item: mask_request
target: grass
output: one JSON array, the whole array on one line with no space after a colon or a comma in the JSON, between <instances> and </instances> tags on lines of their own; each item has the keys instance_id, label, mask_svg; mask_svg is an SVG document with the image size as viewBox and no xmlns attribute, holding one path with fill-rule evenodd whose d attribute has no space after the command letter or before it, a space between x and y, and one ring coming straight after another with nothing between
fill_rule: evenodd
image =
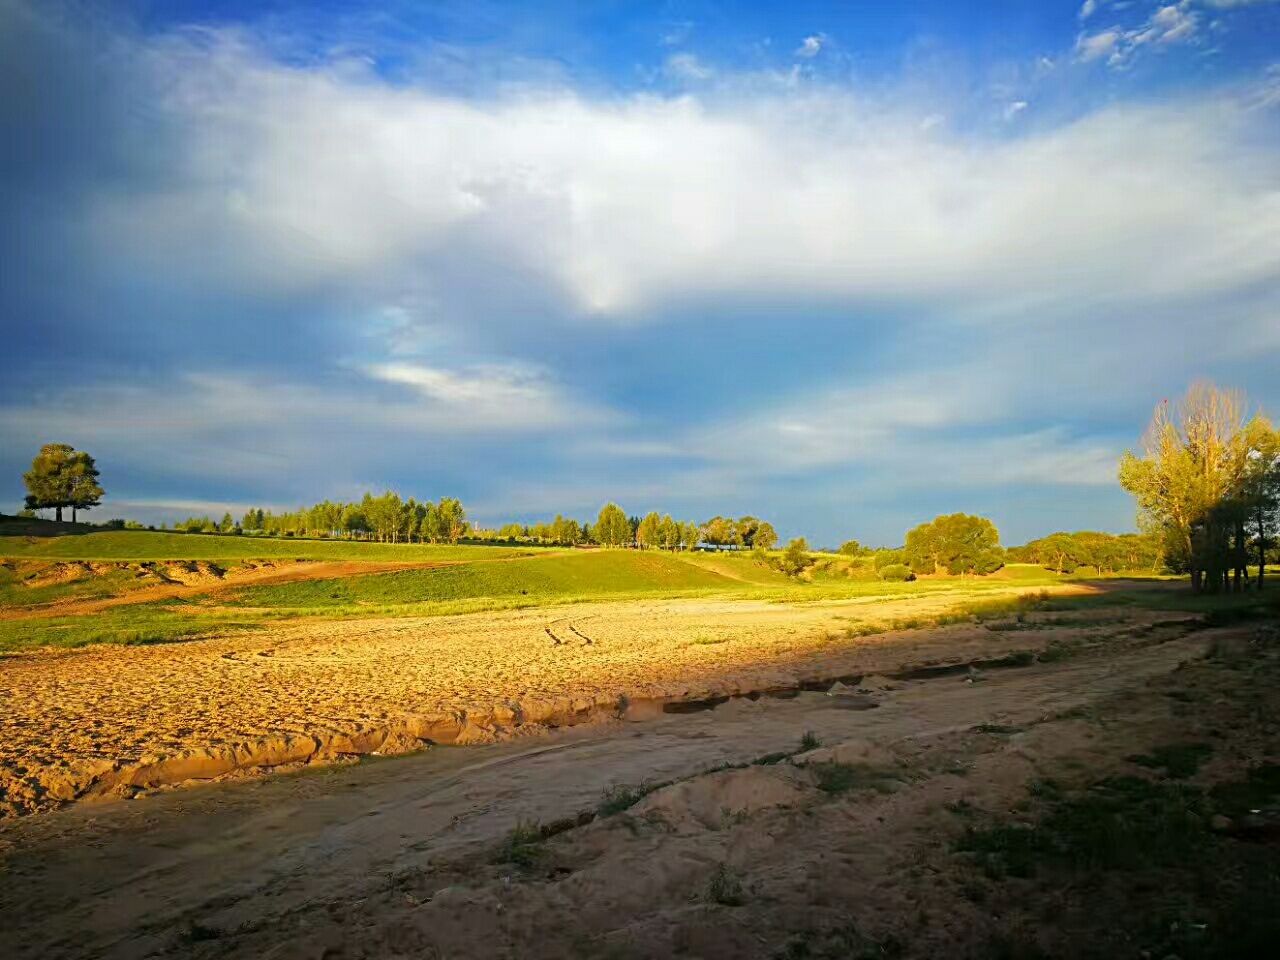
<instances>
[{"instance_id":1,"label":"grass","mask_svg":"<svg viewBox=\"0 0 1280 960\"><path fill-rule=\"evenodd\" d=\"M995 880L1008 876L1028 879L1047 864L1079 871L1102 870L1125 870L1176 865L1195 855L1208 836L1205 828L1207 808L1201 791L1180 785L1154 782L1135 777L1115 777L1099 782L1080 794L1067 796L1055 791L1041 790L1048 809L1032 824L1012 823L968 829L956 846L959 851L970 854L987 875Z\"/></svg>"},{"instance_id":2,"label":"grass","mask_svg":"<svg viewBox=\"0 0 1280 960\"><path fill-rule=\"evenodd\" d=\"M540 825L534 821L518 821L501 843L493 858L495 863L510 863L522 869L533 869L540 864L546 853L544 843L546 838Z\"/></svg>"},{"instance_id":3,"label":"grass","mask_svg":"<svg viewBox=\"0 0 1280 960\"><path fill-rule=\"evenodd\" d=\"M744 889L739 877L724 864L720 863L709 879L706 891L706 900L712 903L728 906L741 906L745 901Z\"/></svg>"},{"instance_id":4,"label":"grass","mask_svg":"<svg viewBox=\"0 0 1280 960\"><path fill-rule=\"evenodd\" d=\"M739 583L670 554L645 551L597 551L576 553L566 552L514 559L500 563L464 564L335 579L299 581L268 586L246 588L238 592L236 603L247 606L319 609L360 604L397 604L464 600L476 598L553 597L741 589Z\"/></svg>"},{"instance_id":5,"label":"grass","mask_svg":"<svg viewBox=\"0 0 1280 960\"><path fill-rule=\"evenodd\" d=\"M1203 763L1214 752L1211 744L1199 742L1164 745L1153 749L1149 754L1131 755L1127 759L1131 762L1150 769L1163 770L1166 776L1173 779L1186 779L1195 775Z\"/></svg>"},{"instance_id":6,"label":"grass","mask_svg":"<svg viewBox=\"0 0 1280 960\"><path fill-rule=\"evenodd\" d=\"M837 795L856 790L874 790L888 793L893 777L885 772L863 764L854 764L834 762L809 764L809 769L813 771L818 789L829 794Z\"/></svg>"},{"instance_id":7,"label":"grass","mask_svg":"<svg viewBox=\"0 0 1280 960\"><path fill-rule=\"evenodd\" d=\"M204 612L192 607L172 607L159 604L139 604L100 611L91 616L44 617L27 619L0 620L0 653L47 647L73 648L97 643L127 645L143 645L187 640L231 630L254 629L264 624L267 619L252 612L238 613L223 610Z\"/></svg>"},{"instance_id":8,"label":"grass","mask_svg":"<svg viewBox=\"0 0 1280 960\"><path fill-rule=\"evenodd\" d=\"M225 560L282 558L339 561L449 561L527 556L542 552L547 548L458 544L392 544L357 541L228 536L151 531L101 531L90 533L50 537L0 536L0 556L15 558L97 560Z\"/></svg>"},{"instance_id":9,"label":"grass","mask_svg":"<svg viewBox=\"0 0 1280 960\"><path fill-rule=\"evenodd\" d=\"M612 816L628 810L649 794L670 784L670 781L655 782L645 781L638 785L632 786L616 784L606 788L597 807L597 814L602 817Z\"/></svg>"}]
</instances>

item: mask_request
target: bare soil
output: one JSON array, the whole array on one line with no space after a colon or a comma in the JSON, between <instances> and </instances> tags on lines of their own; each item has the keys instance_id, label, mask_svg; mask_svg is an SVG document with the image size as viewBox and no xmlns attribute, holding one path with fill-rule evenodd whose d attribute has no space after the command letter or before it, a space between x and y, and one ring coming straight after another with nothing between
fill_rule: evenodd
<instances>
[{"instance_id":1,"label":"bare soil","mask_svg":"<svg viewBox=\"0 0 1280 960\"><path fill-rule=\"evenodd\" d=\"M1063 630L995 631L973 622L940 630L913 630L858 636L868 623L940 613L956 604L958 597L920 595L909 599L791 604L721 600L634 601L447 617L324 621L177 644L96 647L17 654L0 660L0 813L17 814L48 809L79 799L124 798L177 784L341 760L360 755L406 753L433 744L477 744L587 722L647 715L674 701L697 702L921 666L997 659L1018 651L1040 651L1053 641L1078 642L1103 629L1114 613L1099 613L1101 627L1078 621ZM1175 633L1186 627L1175 617L1134 611L1126 614L1135 629L1166 621Z\"/></svg>"},{"instance_id":2,"label":"bare soil","mask_svg":"<svg viewBox=\"0 0 1280 960\"><path fill-rule=\"evenodd\" d=\"M817 691L731 699L700 710L586 725L530 738L165 793L141 802L86 804L0 826L3 863L1 955L17 957L655 957L1085 956L1100 923L1120 924L1113 907L1092 906L1094 929L1070 927L1091 886L1048 877L1041 887L986 878L953 845L970 825L1024 807L1029 781L1073 781L1137 769L1126 756L1190 736L1212 739L1218 748L1199 776L1228 778L1277 755L1274 673L1250 673L1260 635L1256 627L1188 631L1148 623L1100 624L1098 640L1064 659L1015 668L902 680L896 668L943 647L962 659L979 643L960 627L859 643L851 653L880 674ZM605 790L671 780L625 811L596 813ZM623 641L602 623L581 627L602 648ZM425 649L409 642L402 661L410 665ZM824 744L797 754L806 731ZM729 612L712 608L688 615L723 620ZM1202 657L1235 649L1234 665Z\"/></svg>"}]
</instances>

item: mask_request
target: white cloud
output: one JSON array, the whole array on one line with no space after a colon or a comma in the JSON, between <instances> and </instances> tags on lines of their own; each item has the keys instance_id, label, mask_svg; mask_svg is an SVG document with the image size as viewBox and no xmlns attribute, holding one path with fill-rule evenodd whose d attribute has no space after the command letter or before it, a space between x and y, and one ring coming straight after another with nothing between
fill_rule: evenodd
<instances>
[{"instance_id":1,"label":"white cloud","mask_svg":"<svg viewBox=\"0 0 1280 960\"><path fill-rule=\"evenodd\" d=\"M1076 49L1078 58L1086 63L1114 53L1122 37L1121 31L1117 29L1109 29L1091 35L1082 34L1077 38Z\"/></svg>"},{"instance_id":2,"label":"white cloud","mask_svg":"<svg viewBox=\"0 0 1280 960\"><path fill-rule=\"evenodd\" d=\"M1083 20L1089 18L1097 10L1098 4L1097 0L1084 0L1078 14L1079 19Z\"/></svg>"},{"instance_id":3,"label":"white cloud","mask_svg":"<svg viewBox=\"0 0 1280 960\"><path fill-rule=\"evenodd\" d=\"M1008 121L1013 119L1028 107L1027 101L1014 101L1006 105L1003 114L1005 120Z\"/></svg>"},{"instance_id":4,"label":"white cloud","mask_svg":"<svg viewBox=\"0 0 1280 960\"><path fill-rule=\"evenodd\" d=\"M1179 2L1158 6L1145 22L1132 29L1123 29L1117 26L1092 34L1081 34L1077 39L1076 49L1077 59L1086 63L1106 56L1108 65L1115 67L1126 67L1142 46L1164 47L1176 44L1198 42L1201 15L1192 8L1191 0L1179 0Z\"/></svg>"},{"instance_id":5,"label":"white cloud","mask_svg":"<svg viewBox=\"0 0 1280 960\"><path fill-rule=\"evenodd\" d=\"M1012 140L983 140L928 124L929 111L895 98L877 101L823 87L796 90L720 88L705 95L596 102L553 89L477 103L320 69L294 69L263 62L241 47L222 45L160 57L154 68L171 92L166 108L184 119L189 136L171 181L153 191L100 192L89 220L110 256L137 255L144 271L234 271L219 282L270 288L426 278L442 289L467 281L458 261L491 263L543 283L583 314L626 320L651 306L687 298L773 296L893 298L956 305L987 299L1181 296L1273 275L1280 263L1280 204L1273 153L1249 134L1250 118L1238 100L1225 96L1106 108L1063 126ZM478 286L458 300L474 301L489 291ZM195 236L206 255L188 257Z\"/></svg>"},{"instance_id":6,"label":"white cloud","mask_svg":"<svg viewBox=\"0 0 1280 960\"><path fill-rule=\"evenodd\" d=\"M670 55L665 62L664 73L669 77L676 80L700 82L708 80L714 75L714 71L708 66L702 63L693 53L682 52Z\"/></svg>"},{"instance_id":7,"label":"white cloud","mask_svg":"<svg viewBox=\"0 0 1280 960\"><path fill-rule=\"evenodd\" d=\"M821 51L827 38L821 34L816 34L805 37L798 48L794 52L796 56L804 58L812 58L817 56Z\"/></svg>"}]
</instances>

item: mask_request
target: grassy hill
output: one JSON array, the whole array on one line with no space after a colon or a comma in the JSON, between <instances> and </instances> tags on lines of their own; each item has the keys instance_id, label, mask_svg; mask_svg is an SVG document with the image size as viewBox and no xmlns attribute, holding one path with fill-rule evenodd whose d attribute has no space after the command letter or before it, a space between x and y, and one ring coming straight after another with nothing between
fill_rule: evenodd
<instances>
[{"instance_id":1,"label":"grassy hill","mask_svg":"<svg viewBox=\"0 0 1280 960\"><path fill-rule=\"evenodd\" d=\"M238 590L236 603L257 607L329 608L360 604L397 604L468 600L475 598L531 598L592 597L619 594L665 593L701 590L733 590L743 588L742 581L685 559L683 555L649 552L603 550L587 552L563 552L490 563L476 563L335 579L310 580Z\"/></svg>"},{"instance_id":2,"label":"grassy hill","mask_svg":"<svg viewBox=\"0 0 1280 960\"><path fill-rule=\"evenodd\" d=\"M529 556L547 548L475 545L419 544L393 544L356 541L245 537L128 530L97 531L56 536L3 535L11 526L6 524L0 528L0 557L37 559L150 561L157 560L198 560L221 561L280 558L318 560L427 562Z\"/></svg>"}]
</instances>

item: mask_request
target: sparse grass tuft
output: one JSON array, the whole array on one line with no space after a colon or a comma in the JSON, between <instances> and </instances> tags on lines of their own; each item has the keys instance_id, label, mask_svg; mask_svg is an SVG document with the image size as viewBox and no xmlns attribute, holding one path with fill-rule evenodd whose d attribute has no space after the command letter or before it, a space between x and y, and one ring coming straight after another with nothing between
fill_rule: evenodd
<instances>
[{"instance_id":1,"label":"sparse grass tuft","mask_svg":"<svg viewBox=\"0 0 1280 960\"><path fill-rule=\"evenodd\" d=\"M645 781L638 785L630 786L619 784L612 785L603 792L601 800L597 805L598 816L605 817L626 811L652 792L669 785L670 781L655 782Z\"/></svg>"},{"instance_id":2,"label":"sparse grass tuft","mask_svg":"<svg viewBox=\"0 0 1280 960\"><path fill-rule=\"evenodd\" d=\"M532 869L540 863L546 853L544 845L545 837L541 827L536 821L518 821L504 839L493 858L495 863L510 863L522 869Z\"/></svg>"},{"instance_id":3,"label":"sparse grass tuft","mask_svg":"<svg viewBox=\"0 0 1280 960\"><path fill-rule=\"evenodd\" d=\"M801 753L816 749L821 746L821 741L813 731L805 731L801 738L799 748Z\"/></svg>"},{"instance_id":4,"label":"sparse grass tuft","mask_svg":"<svg viewBox=\"0 0 1280 960\"><path fill-rule=\"evenodd\" d=\"M724 863L720 863L708 882L706 893L706 899L710 902L726 906L740 906L745 902L744 889L740 879Z\"/></svg>"},{"instance_id":5,"label":"sparse grass tuft","mask_svg":"<svg viewBox=\"0 0 1280 960\"><path fill-rule=\"evenodd\" d=\"M1152 769L1163 769L1168 777L1175 779L1185 779L1195 775L1201 765L1213 753L1213 745L1201 742L1172 744L1154 748L1148 755L1132 755L1126 758L1131 762Z\"/></svg>"}]
</instances>

